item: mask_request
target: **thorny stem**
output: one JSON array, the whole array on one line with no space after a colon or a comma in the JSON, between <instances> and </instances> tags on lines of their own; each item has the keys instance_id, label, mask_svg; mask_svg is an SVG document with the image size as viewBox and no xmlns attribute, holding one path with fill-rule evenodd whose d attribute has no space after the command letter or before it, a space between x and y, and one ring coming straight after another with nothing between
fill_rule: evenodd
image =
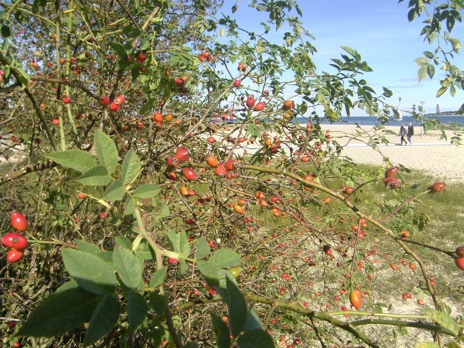
<instances>
[{"instance_id":1,"label":"thorny stem","mask_svg":"<svg viewBox=\"0 0 464 348\"><path fill-rule=\"evenodd\" d=\"M148 234L145 229L143 221L141 215L140 211L137 206L134 211L139 229L140 234L143 236L150 246L155 256L155 260L157 265L157 269L163 268L162 253L159 247ZM164 288L162 283L159 288L160 295L164 298L165 306L166 323L168 327L169 332L173 339L176 347L182 347L182 344L180 338L177 333L173 321L172 314L169 307L167 299L167 295Z\"/></svg>"},{"instance_id":2,"label":"thorny stem","mask_svg":"<svg viewBox=\"0 0 464 348\"><path fill-rule=\"evenodd\" d=\"M427 288L431 295L433 301L436 308L440 310L442 307L438 300L435 290L430 283L429 277L426 271L426 266L420 258L403 240L397 239L395 233L380 222L359 210L353 203L344 196L328 188L313 181L308 181L296 174L282 170L271 168L267 168L254 165L250 165L242 164L240 168L259 172L285 176L289 177L305 185L324 192L341 201L358 216L365 219L376 227L383 231L400 245L419 265L423 277L426 282Z\"/></svg>"}]
</instances>

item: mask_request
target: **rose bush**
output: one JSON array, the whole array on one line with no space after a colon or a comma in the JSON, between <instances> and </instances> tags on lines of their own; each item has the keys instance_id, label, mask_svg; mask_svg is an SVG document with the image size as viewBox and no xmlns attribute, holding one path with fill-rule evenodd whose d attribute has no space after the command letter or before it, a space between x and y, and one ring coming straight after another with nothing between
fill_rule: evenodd
<instances>
[{"instance_id":1,"label":"rose bush","mask_svg":"<svg viewBox=\"0 0 464 348\"><path fill-rule=\"evenodd\" d=\"M316 49L299 19L300 12L296 1L251 3L252 7L269 16L261 33L245 32L250 41L244 41L232 14L219 17L220 4L213 1L126 1L85 3L73 0L56 2L41 1L1 4L3 45L0 54L4 156L22 152L28 158L19 164L8 164L0 182L6 188L2 211L21 210L27 217L28 246L20 263L2 265L3 319L4 344L22 336L30 346L166 346L271 347L277 345L336 345L354 340L373 347L382 345L375 333L363 326L415 327L452 340L462 340L462 325L447 313L433 284L435 278L421 252L432 246L421 243L418 249L399 231L424 228L425 222L420 208L409 204L430 193L426 186L419 186L414 196L400 188L408 170L365 170L343 157L343 147L329 132L321 130L321 119L335 121L358 106L385 123L393 111L387 100L393 94L385 87L379 95L366 83L364 74L372 70L355 49L345 47L342 57L333 60L334 73L318 73L310 57ZM377 277L395 277L396 262L404 262L411 269L405 274L404 291L414 288L417 295L428 300L429 308L420 314L393 314L385 312L384 289L371 280ZM442 262L452 263L456 252L435 248ZM384 141L385 130L380 128L370 145ZM370 193L374 188L383 193L373 207ZM281 41L268 33L284 27ZM350 295L356 289L356 303Z\"/></svg>"}]
</instances>

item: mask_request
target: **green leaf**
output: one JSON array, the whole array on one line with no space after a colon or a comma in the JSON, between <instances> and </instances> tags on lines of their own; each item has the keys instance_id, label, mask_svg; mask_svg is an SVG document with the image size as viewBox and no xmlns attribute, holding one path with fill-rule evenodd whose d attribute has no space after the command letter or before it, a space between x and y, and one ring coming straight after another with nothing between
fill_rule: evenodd
<instances>
[{"instance_id":1,"label":"green leaf","mask_svg":"<svg viewBox=\"0 0 464 348\"><path fill-rule=\"evenodd\" d=\"M10 27L4 24L1 27L1 34L3 38L6 38L11 36L11 31Z\"/></svg>"},{"instance_id":2,"label":"green leaf","mask_svg":"<svg viewBox=\"0 0 464 348\"><path fill-rule=\"evenodd\" d=\"M230 330L233 336L236 337L241 333L247 321L247 305L245 300L243 296L235 283L228 278L226 278L227 291L228 299L223 298L226 302L228 306L228 311ZM222 296L221 292L219 292L221 295Z\"/></svg>"},{"instance_id":3,"label":"green leaf","mask_svg":"<svg viewBox=\"0 0 464 348\"><path fill-rule=\"evenodd\" d=\"M124 210L124 214L125 216L133 214L135 211L136 202L134 198L130 197L129 196L125 202Z\"/></svg>"},{"instance_id":4,"label":"green leaf","mask_svg":"<svg viewBox=\"0 0 464 348\"><path fill-rule=\"evenodd\" d=\"M116 180L109 185L105 191L102 197L102 199L110 202L119 201L123 199L125 194L125 190L120 180Z\"/></svg>"},{"instance_id":5,"label":"green leaf","mask_svg":"<svg viewBox=\"0 0 464 348\"><path fill-rule=\"evenodd\" d=\"M418 71L418 78L419 82L423 81L428 75L427 70L428 69L424 66L425 67L421 67Z\"/></svg>"},{"instance_id":6,"label":"green leaf","mask_svg":"<svg viewBox=\"0 0 464 348\"><path fill-rule=\"evenodd\" d=\"M452 341L450 342L443 347L445 348L461 348L461 346L458 342L454 341Z\"/></svg>"},{"instance_id":7,"label":"green leaf","mask_svg":"<svg viewBox=\"0 0 464 348\"><path fill-rule=\"evenodd\" d=\"M100 131L96 131L95 136L95 147L99 162L106 167L108 174L112 174L116 168L118 161L118 152L116 147L114 143L111 138L104 133Z\"/></svg>"},{"instance_id":8,"label":"green leaf","mask_svg":"<svg viewBox=\"0 0 464 348\"><path fill-rule=\"evenodd\" d=\"M217 267L222 268L232 267L237 265L240 264L240 257L238 253L229 249L217 249L213 254L209 260L209 262L213 265Z\"/></svg>"},{"instance_id":9,"label":"green leaf","mask_svg":"<svg viewBox=\"0 0 464 348\"><path fill-rule=\"evenodd\" d=\"M102 186L106 185L110 183L112 179L108 174L106 167L102 165L97 166L92 168L83 173L76 181L84 185L97 186Z\"/></svg>"},{"instance_id":10,"label":"green leaf","mask_svg":"<svg viewBox=\"0 0 464 348\"><path fill-rule=\"evenodd\" d=\"M432 79L435 73L435 68L432 64L428 64L430 65L427 65L427 73L429 77L430 78Z\"/></svg>"},{"instance_id":11,"label":"green leaf","mask_svg":"<svg viewBox=\"0 0 464 348\"><path fill-rule=\"evenodd\" d=\"M208 256L209 255L211 250L209 245L204 237L200 237L198 240L198 244L196 254L195 256L197 260L202 259Z\"/></svg>"},{"instance_id":12,"label":"green leaf","mask_svg":"<svg viewBox=\"0 0 464 348\"><path fill-rule=\"evenodd\" d=\"M253 331L248 331L241 335L237 341L239 348L275 348L274 342L271 336L267 332L260 330L255 330Z\"/></svg>"},{"instance_id":13,"label":"green leaf","mask_svg":"<svg viewBox=\"0 0 464 348\"><path fill-rule=\"evenodd\" d=\"M219 269L213 265L208 261L198 260L197 263L198 268L201 274L202 274L206 281L209 286L218 286L219 284L219 277L220 279Z\"/></svg>"},{"instance_id":14,"label":"green leaf","mask_svg":"<svg viewBox=\"0 0 464 348\"><path fill-rule=\"evenodd\" d=\"M158 214L158 218L160 219L162 218L169 217L170 215L170 210L168 206L164 201L163 203Z\"/></svg>"},{"instance_id":15,"label":"green leaf","mask_svg":"<svg viewBox=\"0 0 464 348\"><path fill-rule=\"evenodd\" d=\"M260 320L258 315L255 310L252 307L248 313L247 318L247 320L245 326L243 330L246 332L246 331L263 330L262 322Z\"/></svg>"},{"instance_id":16,"label":"green leaf","mask_svg":"<svg viewBox=\"0 0 464 348\"><path fill-rule=\"evenodd\" d=\"M73 150L68 150L59 152L55 152L45 156L47 158L65 167L73 169L83 173L92 168L98 165L97 161L91 154L87 152L82 150L75 149Z\"/></svg>"},{"instance_id":17,"label":"green leaf","mask_svg":"<svg viewBox=\"0 0 464 348\"><path fill-rule=\"evenodd\" d=\"M30 78L30 77L23 69L16 67L15 68L16 71L19 75L19 81L20 79L22 89L23 89L29 86Z\"/></svg>"},{"instance_id":18,"label":"green leaf","mask_svg":"<svg viewBox=\"0 0 464 348\"><path fill-rule=\"evenodd\" d=\"M120 235L115 238L115 243L121 247L122 247L128 250L132 250L132 243L130 239L125 236L121 235Z\"/></svg>"},{"instance_id":19,"label":"green leaf","mask_svg":"<svg viewBox=\"0 0 464 348\"><path fill-rule=\"evenodd\" d=\"M457 322L451 317L447 314L441 311L432 309L426 309L422 311L434 321L444 328L448 329L449 330L453 333L453 335L457 336L459 332L459 326Z\"/></svg>"},{"instance_id":20,"label":"green leaf","mask_svg":"<svg viewBox=\"0 0 464 348\"><path fill-rule=\"evenodd\" d=\"M20 336L46 337L58 336L74 329L89 321L93 312L99 301L99 297L80 288L72 288L52 295L45 300L28 318L17 334Z\"/></svg>"},{"instance_id":21,"label":"green leaf","mask_svg":"<svg viewBox=\"0 0 464 348\"><path fill-rule=\"evenodd\" d=\"M139 289L143 288L143 263L129 250L121 246L116 246L113 252L113 263L116 270L121 280L124 285L131 289Z\"/></svg>"},{"instance_id":22,"label":"green leaf","mask_svg":"<svg viewBox=\"0 0 464 348\"><path fill-rule=\"evenodd\" d=\"M121 177L124 186L128 185L133 180L137 177L141 168L141 163L139 158L133 149L130 149L127 153L124 159L121 172Z\"/></svg>"},{"instance_id":23,"label":"green leaf","mask_svg":"<svg viewBox=\"0 0 464 348\"><path fill-rule=\"evenodd\" d=\"M104 261L99 257L83 251L70 249L62 249L62 255L65 266L71 277L78 283L80 287L89 292L99 295L114 291L117 282L112 264Z\"/></svg>"},{"instance_id":24,"label":"green leaf","mask_svg":"<svg viewBox=\"0 0 464 348\"><path fill-rule=\"evenodd\" d=\"M436 96L437 98L444 94L447 90L449 88L445 87L441 87L437 92Z\"/></svg>"},{"instance_id":25,"label":"green leaf","mask_svg":"<svg viewBox=\"0 0 464 348\"><path fill-rule=\"evenodd\" d=\"M55 292L55 294L57 294L61 292L73 289L79 288L79 286L75 280L72 279L68 281L60 286Z\"/></svg>"},{"instance_id":26,"label":"green leaf","mask_svg":"<svg viewBox=\"0 0 464 348\"><path fill-rule=\"evenodd\" d=\"M415 63L420 66L423 67L427 66L429 63L428 59L424 58L425 57L420 57L415 60Z\"/></svg>"},{"instance_id":27,"label":"green leaf","mask_svg":"<svg viewBox=\"0 0 464 348\"><path fill-rule=\"evenodd\" d=\"M217 338L216 342L217 348L229 348L231 343L230 336L229 328L227 327L226 323L223 322L221 318L213 313L211 314L212 318L213 327Z\"/></svg>"},{"instance_id":28,"label":"green leaf","mask_svg":"<svg viewBox=\"0 0 464 348\"><path fill-rule=\"evenodd\" d=\"M164 281L166 277L167 271L167 267L161 267L154 273L150 279L150 287L152 288L156 288L161 285Z\"/></svg>"},{"instance_id":29,"label":"green leaf","mask_svg":"<svg viewBox=\"0 0 464 348\"><path fill-rule=\"evenodd\" d=\"M452 44L453 48L454 51L458 52L462 47L462 45L459 40L458 40L454 38L450 38L449 40Z\"/></svg>"},{"instance_id":30,"label":"green leaf","mask_svg":"<svg viewBox=\"0 0 464 348\"><path fill-rule=\"evenodd\" d=\"M140 294L134 291L130 291L127 297L128 311L128 315L129 327L132 332L136 330L143 322L147 314L148 308L147 302L144 297Z\"/></svg>"},{"instance_id":31,"label":"green leaf","mask_svg":"<svg viewBox=\"0 0 464 348\"><path fill-rule=\"evenodd\" d=\"M100 301L92 314L88 327L85 334L83 346L86 347L91 345L111 331L117 323L122 309L118 299L112 294L105 294Z\"/></svg>"},{"instance_id":32,"label":"green leaf","mask_svg":"<svg viewBox=\"0 0 464 348\"><path fill-rule=\"evenodd\" d=\"M165 315L166 305L165 301L163 296L154 292L150 292L149 295L149 301L150 307L152 307L156 313L160 318L164 318Z\"/></svg>"},{"instance_id":33,"label":"green leaf","mask_svg":"<svg viewBox=\"0 0 464 348\"><path fill-rule=\"evenodd\" d=\"M117 55L121 58L125 58L127 55L126 51L123 45L119 43L115 42L110 42L109 45Z\"/></svg>"},{"instance_id":34,"label":"green leaf","mask_svg":"<svg viewBox=\"0 0 464 348\"><path fill-rule=\"evenodd\" d=\"M421 343L417 345L416 344L416 348L440 348L440 345L438 343L434 342L423 342L425 343Z\"/></svg>"},{"instance_id":35,"label":"green leaf","mask_svg":"<svg viewBox=\"0 0 464 348\"><path fill-rule=\"evenodd\" d=\"M95 245L82 240L75 240L76 245L79 250L92 254L97 255L103 251L99 248L99 247Z\"/></svg>"},{"instance_id":36,"label":"green leaf","mask_svg":"<svg viewBox=\"0 0 464 348\"><path fill-rule=\"evenodd\" d=\"M138 187L134 190L133 195L134 197L141 198L154 198L161 190L161 188L156 184L145 184L143 185Z\"/></svg>"},{"instance_id":37,"label":"green leaf","mask_svg":"<svg viewBox=\"0 0 464 348\"><path fill-rule=\"evenodd\" d=\"M170 240L175 252L179 253L180 255L184 257L188 257L190 253L190 246L188 240L188 238L184 230L178 233L173 231L167 231L166 233L168 237Z\"/></svg>"}]
</instances>

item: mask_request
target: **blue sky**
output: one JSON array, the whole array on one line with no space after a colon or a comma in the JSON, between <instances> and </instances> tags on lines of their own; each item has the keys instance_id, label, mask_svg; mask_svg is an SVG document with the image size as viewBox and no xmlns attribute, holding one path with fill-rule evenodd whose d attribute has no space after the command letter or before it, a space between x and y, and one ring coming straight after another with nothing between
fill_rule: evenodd
<instances>
[{"instance_id":1,"label":"blue sky","mask_svg":"<svg viewBox=\"0 0 464 348\"><path fill-rule=\"evenodd\" d=\"M347 46L357 50L374 71L365 75L365 79L379 93L383 85L395 93L390 103L397 105L398 97L402 97L401 110L410 110L413 104L417 105L423 101L426 112L434 112L438 103L442 111L459 109L464 101L464 92L458 92L454 98L447 93L436 99L436 91L440 88L439 79L444 76L438 66L433 80L427 79L419 83L417 76L418 66L414 61L426 50L433 51L436 47L425 42L420 35L422 18L410 23L407 18L407 0L401 3L395 0L301 0L299 5L303 13L302 20L306 29L317 39L311 43L319 50L313 57L318 69L330 71L330 58L338 58L343 51L340 47ZM224 14L236 1L239 6L238 16L240 25L260 33L259 16L256 10L248 8L249 0L225 0ZM457 22L452 35L464 43L464 24ZM456 55L456 65L460 65L461 57Z\"/></svg>"}]
</instances>

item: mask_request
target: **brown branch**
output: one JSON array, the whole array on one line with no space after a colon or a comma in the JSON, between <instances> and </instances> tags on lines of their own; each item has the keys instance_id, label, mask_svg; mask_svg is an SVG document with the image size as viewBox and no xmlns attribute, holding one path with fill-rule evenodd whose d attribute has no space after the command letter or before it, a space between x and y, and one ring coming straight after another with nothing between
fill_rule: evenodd
<instances>
[{"instance_id":1,"label":"brown branch","mask_svg":"<svg viewBox=\"0 0 464 348\"><path fill-rule=\"evenodd\" d=\"M2 185L8 182L19 178L27 174L34 172L52 168L58 165L57 164L57 163L50 160L49 160L45 162L32 165L29 165L23 168L22 169L11 174L7 174L0 177L0 185Z\"/></svg>"},{"instance_id":2,"label":"brown branch","mask_svg":"<svg viewBox=\"0 0 464 348\"><path fill-rule=\"evenodd\" d=\"M85 92L88 96L97 100L99 100L99 97L81 83L78 82L68 81L64 79L54 78L47 78L35 76L31 76L30 79L34 81L53 83L61 84L76 88L78 88Z\"/></svg>"},{"instance_id":3,"label":"brown branch","mask_svg":"<svg viewBox=\"0 0 464 348\"><path fill-rule=\"evenodd\" d=\"M24 86L24 91L30 100L37 115L39 119L47 134L50 143L55 150L56 146L55 144L49 127L39 106L36 100L30 91L28 86ZM11 66L7 58L0 52L0 63L5 65L10 66L10 70L11 74L15 77L16 81L21 84L22 78L21 74L17 70L14 66Z\"/></svg>"},{"instance_id":4,"label":"brown branch","mask_svg":"<svg viewBox=\"0 0 464 348\"><path fill-rule=\"evenodd\" d=\"M397 238L396 234L391 230L375 219L359 210L352 202L342 195L337 192L333 191L327 187L312 181L308 181L298 175L282 170L271 168L262 167L254 165L240 165L240 168L267 173L286 176L292 178L306 186L314 188L324 192L341 201L358 216L365 219L376 227L383 231L400 245L402 249L410 255L419 265L423 277L427 285L427 289L430 293L436 309L440 310L442 307L438 300L435 289L431 286L429 277L426 271L426 266L417 254L402 240Z\"/></svg>"}]
</instances>

